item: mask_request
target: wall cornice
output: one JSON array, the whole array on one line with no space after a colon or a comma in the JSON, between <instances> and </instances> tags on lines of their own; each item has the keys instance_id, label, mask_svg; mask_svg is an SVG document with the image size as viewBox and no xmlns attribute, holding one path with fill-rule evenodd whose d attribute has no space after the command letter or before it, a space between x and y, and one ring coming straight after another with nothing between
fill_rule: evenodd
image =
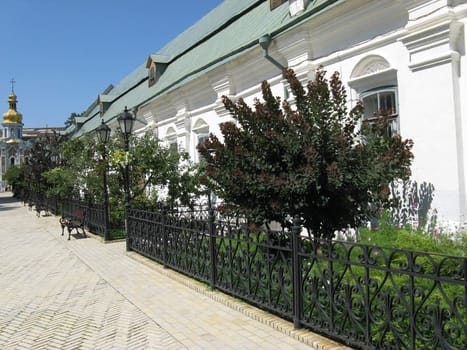
<instances>
[{"instance_id":1,"label":"wall cornice","mask_svg":"<svg viewBox=\"0 0 467 350\"><path fill-rule=\"evenodd\" d=\"M451 62L457 62L464 50L458 39L462 32L463 28L463 24L454 20L453 16L448 14L447 16L438 17L436 20L431 20L413 27L407 29L407 34L399 39L407 49L409 53L409 67L412 71L416 71Z\"/></svg>"}]
</instances>

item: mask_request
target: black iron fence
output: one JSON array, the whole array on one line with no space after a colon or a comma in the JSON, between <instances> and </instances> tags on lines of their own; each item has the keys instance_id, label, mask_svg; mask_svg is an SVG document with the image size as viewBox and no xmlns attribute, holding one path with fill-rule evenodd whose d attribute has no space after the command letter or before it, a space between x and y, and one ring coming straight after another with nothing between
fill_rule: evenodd
<instances>
[{"instance_id":1,"label":"black iron fence","mask_svg":"<svg viewBox=\"0 0 467 350\"><path fill-rule=\"evenodd\" d=\"M202 207L170 209L162 207L154 212L130 208L128 219L128 243L130 249L149 257L173 269L207 283L212 287L245 300L293 322L296 328L305 327L356 348L372 349L467 349L467 258L388 248L349 242L319 240L305 235L298 221L289 231L279 231L254 229L238 218L230 219L223 217L211 208ZM47 205L53 213L67 216L77 209L84 209L86 213L85 226L94 233L104 234L103 207L83 200L56 200L38 192L22 193L25 203Z\"/></svg>"},{"instance_id":2,"label":"black iron fence","mask_svg":"<svg viewBox=\"0 0 467 350\"><path fill-rule=\"evenodd\" d=\"M295 328L304 327L356 348L377 349L467 349L467 258L379 247L346 242L318 240L303 234L299 222L289 231L258 230L238 221L227 221L212 210L172 210L164 209L154 212L130 209L128 221L129 248L171 268L210 284L212 288L217 288L294 322Z\"/></svg>"},{"instance_id":3,"label":"black iron fence","mask_svg":"<svg viewBox=\"0 0 467 350\"><path fill-rule=\"evenodd\" d=\"M60 214L60 201L56 197L52 196L48 196L41 192L33 191L25 191L23 190L18 196L25 204L32 208L34 206L42 208L47 212L54 214Z\"/></svg>"},{"instance_id":4,"label":"black iron fence","mask_svg":"<svg viewBox=\"0 0 467 350\"><path fill-rule=\"evenodd\" d=\"M23 191L19 196L21 200L23 200L25 204L31 207L40 207L51 213L65 217L74 217L77 210L83 210L85 214L84 223L87 230L104 237L105 228L104 211L104 207L103 203L96 203L92 201L83 199L62 199L52 196L47 196L45 193L32 191Z\"/></svg>"},{"instance_id":5,"label":"black iron fence","mask_svg":"<svg viewBox=\"0 0 467 350\"><path fill-rule=\"evenodd\" d=\"M62 217L75 217L74 213L78 210L82 210L85 214L84 221L84 226L90 231L101 236L104 236L105 228L104 211L104 207L102 203L95 203L87 200L75 199L64 199L60 201L62 207L62 211L61 213Z\"/></svg>"}]
</instances>

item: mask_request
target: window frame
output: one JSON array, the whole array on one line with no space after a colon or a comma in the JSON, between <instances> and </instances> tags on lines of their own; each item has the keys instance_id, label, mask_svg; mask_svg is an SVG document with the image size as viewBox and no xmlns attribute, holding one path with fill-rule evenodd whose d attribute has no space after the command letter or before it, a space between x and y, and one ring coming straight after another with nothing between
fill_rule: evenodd
<instances>
[{"instance_id":1,"label":"window frame","mask_svg":"<svg viewBox=\"0 0 467 350\"><path fill-rule=\"evenodd\" d=\"M148 77L148 81L149 87L153 86L156 82L157 76L156 68L156 64L153 62L149 68Z\"/></svg>"},{"instance_id":2,"label":"window frame","mask_svg":"<svg viewBox=\"0 0 467 350\"><path fill-rule=\"evenodd\" d=\"M400 113L399 109L398 92L398 85L386 85L382 86L379 86L359 93L359 98L362 102L365 109L364 99L374 95L378 96L377 97L377 110L373 113L373 117L367 115L365 110L362 117L362 121L367 121L371 124L378 117L378 113L382 111L381 104L380 95L388 92L393 93L394 99L394 107L395 113L389 114L390 123L389 128L390 126L389 134L392 136L400 133L400 124L399 117Z\"/></svg>"},{"instance_id":3,"label":"window frame","mask_svg":"<svg viewBox=\"0 0 467 350\"><path fill-rule=\"evenodd\" d=\"M194 147L195 153L194 159L196 163L201 163L204 159L197 150L197 146L201 143L200 140L209 138L210 132L210 126L206 122L204 119L201 118L196 121L195 125L192 129L192 133L193 133L196 139L197 140L192 140L195 142Z\"/></svg>"},{"instance_id":4,"label":"window frame","mask_svg":"<svg viewBox=\"0 0 467 350\"><path fill-rule=\"evenodd\" d=\"M177 138L177 134L174 128L172 127L170 127L167 132L165 139L167 145L170 152L175 154L179 152L179 147Z\"/></svg>"}]
</instances>

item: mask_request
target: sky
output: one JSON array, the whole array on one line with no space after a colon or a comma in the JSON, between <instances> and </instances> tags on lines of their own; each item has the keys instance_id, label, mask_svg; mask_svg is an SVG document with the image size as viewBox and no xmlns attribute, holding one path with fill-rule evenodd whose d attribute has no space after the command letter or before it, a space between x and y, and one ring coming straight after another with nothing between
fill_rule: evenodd
<instances>
[{"instance_id":1,"label":"sky","mask_svg":"<svg viewBox=\"0 0 467 350\"><path fill-rule=\"evenodd\" d=\"M110 83L115 85L145 61L151 53L155 53L221 3L223 0L36 0L0 0L0 115L8 111L8 96L13 88L10 82L14 78L14 91L18 99L17 110L23 114L24 128L62 127L71 113L80 113L86 110Z\"/></svg>"}]
</instances>

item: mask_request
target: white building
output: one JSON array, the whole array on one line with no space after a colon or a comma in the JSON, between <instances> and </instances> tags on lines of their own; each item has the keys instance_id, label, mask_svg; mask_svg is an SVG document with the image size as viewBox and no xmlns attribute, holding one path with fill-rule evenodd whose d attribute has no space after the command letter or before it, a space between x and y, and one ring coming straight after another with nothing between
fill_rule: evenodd
<instances>
[{"instance_id":1,"label":"white building","mask_svg":"<svg viewBox=\"0 0 467 350\"><path fill-rule=\"evenodd\" d=\"M466 188L467 124L463 117L467 115L467 91L465 51L466 42L464 26L467 19L467 0L271 0L225 0L222 4L149 58L117 85L108 87L89 108L74 131L77 135L91 131L99 125L101 115L111 126L116 127L116 119L126 106L135 110L141 124L138 133L150 129L169 144L188 151L195 161L198 157L195 145L210 132L219 134L219 124L230 118L221 101L222 94L234 98L243 97L248 103L260 95L260 81L268 80L277 96L285 97L287 87L281 73L281 66L291 67L304 82L313 78L315 69L321 65L329 72L338 71L347 85L350 103L363 99L368 117L379 107L393 110L393 129L405 138L413 138L415 158L412 169L414 180L431 182L435 187L434 205L442 219L464 222L466 215ZM272 40L266 51L259 42L265 44L268 37Z\"/></svg>"}]
</instances>

